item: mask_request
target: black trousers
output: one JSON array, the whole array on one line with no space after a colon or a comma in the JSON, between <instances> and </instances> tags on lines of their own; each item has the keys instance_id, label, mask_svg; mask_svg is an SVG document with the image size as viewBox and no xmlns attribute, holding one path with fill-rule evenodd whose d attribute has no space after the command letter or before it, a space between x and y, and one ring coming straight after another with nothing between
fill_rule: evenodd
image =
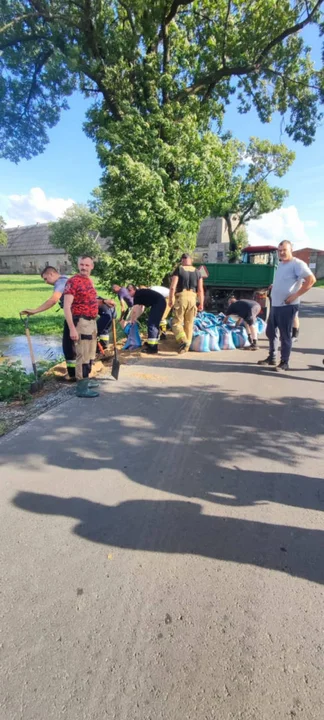
<instances>
[{"instance_id":1,"label":"black trousers","mask_svg":"<svg viewBox=\"0 0 324 720\"><path fill-rule=\"evenodd\" d=\"M278 349L279 339L278 335L280 335L281 349L281 360L288 363L292 346L292 330L294 318L299 309L298 305L289 304L277 307L272 307L270 313L267 325L266 334L269 340L269 355L273 358L275 358Z\"/></svg>"},{"instance_id":2,"label":"black trousers","mask_svg":"<svg viewBox=\"0 0 324 720\"><path fill-rule=\"evenodd\" d=\"M166 302L165 298L161 294L161 299L151 307L148 319L148 344L157 344L159 335L159 326L163 315L166 308Z\"/></svg>"},{"instance_id":3,"label":"black trousers","mask_svg":"<svg viewBox=\"0 0 324 720\"><path fill-rule=\"evenodd\" d=\"M70 331L67 323L65 319L64 324L62 342L64 356L67 368L68 375L71 377L75 377L76 357L75 349L74 344L70 337Z\"/></svg>"}]
</instances>

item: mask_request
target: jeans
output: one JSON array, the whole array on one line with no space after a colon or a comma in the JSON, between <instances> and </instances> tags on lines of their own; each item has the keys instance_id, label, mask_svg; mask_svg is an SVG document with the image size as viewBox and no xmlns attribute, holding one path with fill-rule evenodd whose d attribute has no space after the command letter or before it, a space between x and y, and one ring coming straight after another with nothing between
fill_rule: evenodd
<instances>
[{"instance_id":1,"label":"jeans","mask_svg":"<svg viewBox=\"0 0 324 720\"><path fill-rule=\"evenodd\" d=\"M299 309L299 305L287 304L289 305L280 306L271 308L266 330L266 334L269 340L269 354L271 358L275 359L279 343L279 336L280 334L281 350L281 361L288 364L292 346L292 328L294 318Z\"/></svg>"}]
</instances>

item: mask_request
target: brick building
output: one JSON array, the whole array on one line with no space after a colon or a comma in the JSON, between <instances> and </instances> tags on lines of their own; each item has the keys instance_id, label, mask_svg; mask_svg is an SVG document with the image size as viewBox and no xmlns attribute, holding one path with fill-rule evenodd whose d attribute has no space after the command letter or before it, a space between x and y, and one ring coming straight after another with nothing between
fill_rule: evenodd
<instances>
[{"instance_id":1,"label":"brick building","mask_svg":"<svg viewBox=\"0 0 324 720\"><path fill-rule=\"evenodd\" d=\"M313 272L317 279L324 278L324 251L319 250L307 247L300 250L293 251L293 255L298 258L304 261L310 268Z\"/></svg>"}]
</instances>

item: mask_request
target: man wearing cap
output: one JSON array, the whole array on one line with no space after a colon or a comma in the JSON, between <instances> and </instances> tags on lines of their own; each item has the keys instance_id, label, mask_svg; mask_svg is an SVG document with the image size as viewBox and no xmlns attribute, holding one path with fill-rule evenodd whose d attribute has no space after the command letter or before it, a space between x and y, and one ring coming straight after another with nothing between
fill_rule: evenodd
<instances>
[{"instance_id":1,"label":"man wearing cap","mask_svg":"<svg viewBox=\"0 0 324 720\"><path fill-rule=\"evenodd\" d=\"M171 283L168 302L170 307L173 307L173 313L172 330L178 344L178 352L183 353L188 351L190 347L192 339L194 322L197 310L197 300L198 302L198 310L202 312L204 303L204 295L203 280L199 271L192 264L192 258L188 253L184 253L181 257L180 264L173 273Z\"/></svg>"}]
</instances>

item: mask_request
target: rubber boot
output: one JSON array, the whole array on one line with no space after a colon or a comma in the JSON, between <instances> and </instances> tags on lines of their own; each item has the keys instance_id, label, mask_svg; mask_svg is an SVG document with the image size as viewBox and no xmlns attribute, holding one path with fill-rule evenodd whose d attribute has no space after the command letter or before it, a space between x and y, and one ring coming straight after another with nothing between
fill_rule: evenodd
<instances>
[{"instance_id":1,"label":"rubber boot","mask_svg":"<svg viewBox=\"0 0 324 720\"><path fill-rule=\"evenodd\" d=\"M89 380L87 377L86 379L80 380L77 383L76 393L77 397L86 398L91 398L98 397L100 393L96 391L89 388Z\"/></svg>"}]
</instances>

